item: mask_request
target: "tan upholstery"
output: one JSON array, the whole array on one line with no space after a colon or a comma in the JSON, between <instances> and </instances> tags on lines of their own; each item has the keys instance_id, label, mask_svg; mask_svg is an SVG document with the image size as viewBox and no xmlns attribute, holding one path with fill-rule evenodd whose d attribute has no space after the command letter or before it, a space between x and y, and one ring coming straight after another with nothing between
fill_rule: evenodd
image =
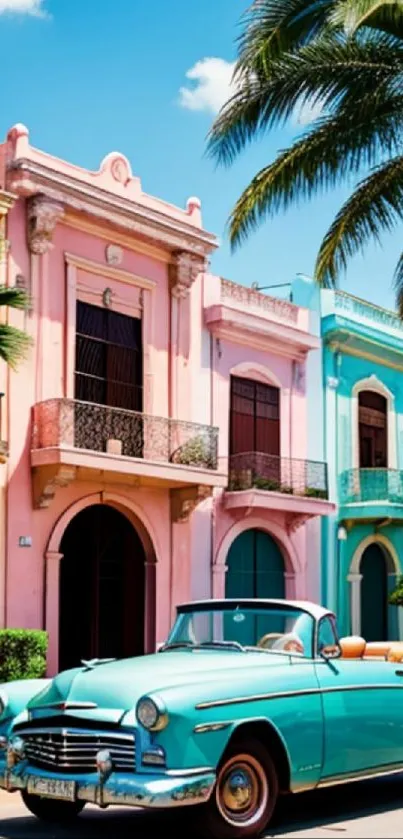
<instances>
[{"instance_id":1,"label":"tan upholstery","mask_svg":"<svg viewBox=\"0 0 403 839\"><path fill-rule=\"evenodd\" d=\"M403 642L393 642L388 652L387 656L387 660L391 662L401 662L403 659Z\"/></svg>"},{"instance_id":2,"label":"tan upholstery","mask_svg":"<svg viewBox=\"0 0 403 839\"><path fill-rule=\"evenodd\" d=\"M386 658L388 654L393 642L371 642L366 644L364 654L365 658Z\"/></svg>"},{"instance_id":3,"label":"tan upholstery","mask_svg":"<svg viewBox=\"0 0 403 839\"><path fill-rule=\"evenodd\" d=\"M341 638L339 643L342 651L342 658L361 658L363 655L366 647L366 643L364 639L359 636L346 636L348 637Z\"/></svg>"}]
</instances>

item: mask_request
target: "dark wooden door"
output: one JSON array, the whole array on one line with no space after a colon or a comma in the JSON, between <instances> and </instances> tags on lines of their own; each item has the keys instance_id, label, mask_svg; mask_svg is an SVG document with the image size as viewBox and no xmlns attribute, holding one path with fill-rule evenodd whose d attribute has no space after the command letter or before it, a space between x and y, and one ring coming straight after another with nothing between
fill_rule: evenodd
<instances>
[{"instance_id":1,"label":"dark wooden door","mask_svg":"<svg viewBox=\"0 0 403 839\"><path fill-rule=\"evenodd\" d=\"M252 470L255 476L268 481L279 482L280 472L280 435L279 392L277 388L246 379L231 377L230 427L230 452L232 468L236 470Z\"/></svg>"},{"instance_id":2,"label":"dark wooden door","mask_svg":"<svg viewBox=\"0 0 403 839\"><path fill-rule=\"evenodd\" d=\"M80 512L68 526L61 542L62 560L60 578L60 668L64 669L75 666L84 658L123 657L142 654L144 650L145 555L141 541L136 531L126 517L107 505L94 505Z\"/></svg>"}]
</instances>

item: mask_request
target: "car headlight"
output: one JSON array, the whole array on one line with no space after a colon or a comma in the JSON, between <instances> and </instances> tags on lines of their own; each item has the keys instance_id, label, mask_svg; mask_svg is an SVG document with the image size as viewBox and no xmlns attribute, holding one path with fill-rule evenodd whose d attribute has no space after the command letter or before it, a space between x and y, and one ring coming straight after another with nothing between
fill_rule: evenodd
<instances>
[{"instance_id":1,"label":"car headlight","mask_svg":"<svg viewBox=\"0 0 403 839\"><path fill-rule=\"evenodd\" d=\"M137 720L143 727L149 731L159 731L166 727L168 723L168 716L166 710L162 705L162 704L149 697L144 697L137 703L136 714Z\"/></svg>"}]
</instances>

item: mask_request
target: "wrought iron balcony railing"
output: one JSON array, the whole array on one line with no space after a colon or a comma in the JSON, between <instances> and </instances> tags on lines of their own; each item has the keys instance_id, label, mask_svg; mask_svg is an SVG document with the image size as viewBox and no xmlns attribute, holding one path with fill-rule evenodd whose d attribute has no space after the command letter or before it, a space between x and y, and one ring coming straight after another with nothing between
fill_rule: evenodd
<instances>
[{"instance_id":1,"label":"wrought iron balcony railing","mask_svg":"<svg viewBox=\"0 0 403 839\"><path fill-rule=\"evenodd\" d=\"M230 456L229 463L229 476L228 491L238 491L252 489L280 492L286 494L325 499L328 498L327 463L284 458L257 452L249 452Z\"/></svg>"},{"instance_id":2,"label":"wrought iron balcony railing","mask_svg":"<svg viewBox=\"0 0 403 839\"><path fill-rule=\"evenodd\" d=\"M403 504L403 471L383 468L348 469L341 474L339 484L339 495L341 504L362 503L379 501L399 504Z\"/></svg>"},{"instance_id":3,"label":"wrought iron balcony railing","mask_svg":"<svg viewBox=\"0 0 403 839\"><path fill-rule=\"evenodd\" d=\"M36 450L63 446L95 452L107 452L132 458L171 463L212 470L217 470L218 429L214 427L154 416L107 406L67 399L53 399L35 405L33 417L32 449Z\"/></svg>"}]
</instances>

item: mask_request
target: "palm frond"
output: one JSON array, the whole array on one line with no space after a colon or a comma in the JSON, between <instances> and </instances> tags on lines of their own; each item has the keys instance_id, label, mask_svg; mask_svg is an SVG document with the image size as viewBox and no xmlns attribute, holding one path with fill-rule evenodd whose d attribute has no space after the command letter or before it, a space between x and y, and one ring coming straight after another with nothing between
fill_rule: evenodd
<instances>
[{"instance_id":1,"label":"palm frond","mask_svg":"<svg viewBox=\"0 0 403 839\"><path fill-rule=\"evenodd\" d=\"M334 187L351 173L358 173L362 166L372 167L377 163L379 152L396 151L401 133L401 106L401 102L397 119L389 114L378 115L373 124L367 120L357 124L353 113L323 119L290 147L280 153L274 162L260 171L241 195L230 216L229 229L231 246L234 250L264 218L285 210L302 199L309 199L318 192Z\"/></svg>"},{"instance_id":2,"label":"palm frond","mask_svg":"<svg viewBox=\"0 0 403 839\"><path fill-rule=\"evenodd\" d=\"M334 7L330 15L330 22L336 27L342 27L349 36L354 35L360 28L369 27L378 31L382 31L399 38L403 38L403 0L336 0Z\"/></svg>"},{"instance_id":3,"label":"palm frond","mask_svg":"<svg viewBox=\"0 0 403 839\"><path fill-rule=\"evenodd\" d=\"M286 52L292 51L315 37L324 26L327 16L334 4L335 0L255 0L245 13L241 20L243 31L238 40L239 54L237 66L238 71L250 70L267 72L269 68L269 63Z\"/></svg>"},{"instance_id":4,"label":"palm frond","mask_svg":"<svg viewBox=\"0 0 403 839\"><path fill-rule=\"evenodd\" d=\"M23 331L15 327L5 324L0 324L0 358L4 360L12 369L16 369L19 363L26 358L29 350L32 344L31 338Z\"/></svg>"},{"instance_id":5,"label":"palm frond","mask_svg":"<svg viewBox=\"0 0 403 839\"><path fill-rule=\"evenodd\" d=\"M220 164L229 165L247 144L255 137L290 119L296 107L319 102L324 110L333 110L345 100L352 101L356 116L360 106L365 109L371 96L373 108L377 96L384 110L388 96L394 96L399 87L396 83L400 68L403 90L403 45L392 45L387 37L376 41L369 37L358 43L323 36L294 54L290 53L272 64L270 78L245 77L240 82L238 91L223 108L212 127L208 138L207 151Z\"/></svg>"},{"instance_id":6,"label":"palm frond","mask_svg":"<svg viewBox=\"0 0 403 839\"><path fill-rule=\"evenodd\" d=\"M4 285L0 285L0 307L7 306L15 309L19 309L23 310L29 308L30 299L28 294L25 289L16 287L9 287Z\"/></svg>"},{"instance_id":7,"label":"palm frond","mask_svg":"<svg viewBox=\"0 0 403 839\"><path fill-rule=\"evenodd\" d=\"M347 267L347 260L363 249L370 240L378 241L382 232L391 231L399 219L403 220L403 156L399 156L378 167L366 178L360 184L338 213L322 242L316 263L315 276L320 284L329 287L334 286L339 272Z\"/></svg>"}]
</instances>

